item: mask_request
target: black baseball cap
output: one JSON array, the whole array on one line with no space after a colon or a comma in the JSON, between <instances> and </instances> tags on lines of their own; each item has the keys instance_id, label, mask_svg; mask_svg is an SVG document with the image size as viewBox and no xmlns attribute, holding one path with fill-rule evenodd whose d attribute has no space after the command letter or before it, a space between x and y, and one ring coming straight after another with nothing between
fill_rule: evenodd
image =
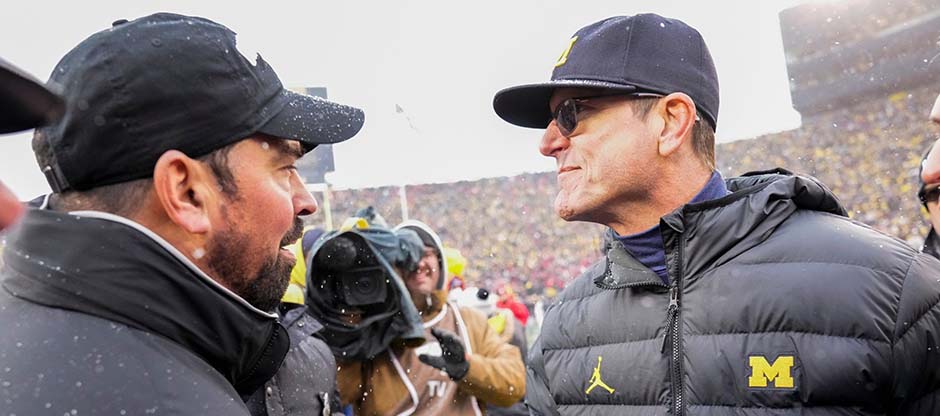
<instances>
[{"instance_id":1,"label":"black baseball cap","mask_svg":"<svg viewBox=\"0 0 940 416\"><path fill-rule=\"evenodd\" d=\"M554 91L559 88L592 88L630 93L668 94L679 91L690 96L698 109L712 128L716 128L719 105L719 84L714 64L705 42L699 32L681 21L652 14L612 17L592 24L577 31L567 44L566 49L556 63L549 82L511 87L499 91L495 96L493 104L496 113L507 122L524 127L546 128L552 119L549 102Z\"/></svg>"},{"instance_id":2,"label":"black baseball cap","mask_svg":"<svg viewBox=\"0 0 940 416\"><path fill-rule=\"evenodd\" d=\"M364 124L364 113L359 109L286 90L273 69L260 57L244 57L236 47L236 34L225 26L204 18L165 13L158 13L131 21L119 20L109 29L96 33L71 50L54 68L49 83L61 86L66 103L65 115L60 122L39 130L51 147L55 160L41 167L53 191L82 190L151 176L156 161L167 150L176 149L192 157L199 157L258 133L301 142L307 152L319 144L336 143L352 138Z\"/></svg>"},{"instance_id":3,"label":"black baseball cap","mask_svg":"<svg viewBox=\"0 0 940 416\"><path fill-rule=\"evenodd\" d=\"M29 74L0 58L0 134L10 133L37 127L52 122L62 114L64 107L62 99Z\"/></svg>"}]
</instances>

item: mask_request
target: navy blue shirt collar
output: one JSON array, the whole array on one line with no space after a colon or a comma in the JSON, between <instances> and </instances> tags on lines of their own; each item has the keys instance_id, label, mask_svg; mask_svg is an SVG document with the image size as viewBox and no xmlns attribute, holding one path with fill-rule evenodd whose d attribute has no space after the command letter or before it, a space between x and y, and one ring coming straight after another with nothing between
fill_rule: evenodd
<instances>
[{"instance_id":1,"label":"navy blue shirt collar","mask_svg":"<svg viewBox=\"0 0 940 416\"><path fill-rule=\"evenodd\" d=\"M668 284L668 278L665 261L665 251L658 223L651 228L636 234L622 236L615 234L616 238L623 244L624 248L640 262L648 267L658 275ZM714 171L706 184L688 203L698 203L723 197L730 193L727 188L724 180L718 171Z\"/></svg>"}]
</instances>

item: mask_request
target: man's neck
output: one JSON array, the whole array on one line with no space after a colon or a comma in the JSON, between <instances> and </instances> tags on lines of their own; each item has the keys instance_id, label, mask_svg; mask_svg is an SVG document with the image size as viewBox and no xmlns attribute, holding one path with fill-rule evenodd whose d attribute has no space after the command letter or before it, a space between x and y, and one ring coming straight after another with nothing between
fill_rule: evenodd
<instances>
[{"instance_id":1,"label":"man's neck","mask_svg":"<svg viewBox=\"0 0 940 416\"><path fill-rule=\"evenodd\" d=\"M649 199L644 203L619 209L614 219L607 224L619 235L623 236L635 234L645 231L659 224L660 218L688 203L705 187L712 175L712 171L701 169L689 175L669 175L649 192Z\"/></svg>"}]
</instances>

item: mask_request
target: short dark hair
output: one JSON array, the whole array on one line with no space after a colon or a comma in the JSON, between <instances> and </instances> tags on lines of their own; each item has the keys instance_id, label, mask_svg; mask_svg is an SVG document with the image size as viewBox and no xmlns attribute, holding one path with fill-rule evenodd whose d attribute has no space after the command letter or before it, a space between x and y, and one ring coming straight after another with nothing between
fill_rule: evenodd
<instances>
[{"instance_id":1,"label":"short dark hair","mask_svg":"<svg viewBox=\"0 0 940 416\"><path fill-rule=\"evenodd\" d=\"M234 175L229 166L228 160L228 156L235 143L218 149L198 159L209 166L219 185L223 194L233 199L238 197L238 190Z\"/></svg>"},{"instance_id":2,"label":"short dark hair","mask_svg":"<svg viewBox=\"0 0 940 416\"><path fill-rule=\"evenodd\" d=\"M108 185L96 187L92 189L81 191L70 190L62 193L53 193L50 197L50 204L52 208L61 211L94 210L107 212L125 217L131 217L139 207L140 202L152 188L153 182L152 178L145 178ZM237 185L232 172L228 165L228 155L234 144L218 149L197 159L209 165L219 185L223 194L232 198L237 198ZM54 158L51 145L39 128L34 133L32 144L35 155L40 168L50 165Z\"/></svg>"},{"instance_id":3,"label":"short dark hair","mask_svg":"<svg viewBox=\"0 0 940 416\"><path fill-rule=\"evenodd\" d=\"M703 122L704 118L700 111L697 110L697 120L693 126L692 133L693 148L695 153L703 164L711 170L716 170L715 154L714 131L707 122ZM660 98L658 97L646 97L628 101L635 115L644 120Z\"/></svg>"}]
</instances>

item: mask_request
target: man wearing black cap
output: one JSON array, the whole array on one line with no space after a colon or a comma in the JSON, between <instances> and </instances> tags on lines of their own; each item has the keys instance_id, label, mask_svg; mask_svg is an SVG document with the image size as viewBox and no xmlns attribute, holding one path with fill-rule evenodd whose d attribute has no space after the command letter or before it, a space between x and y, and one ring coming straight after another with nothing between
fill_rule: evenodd
<instances>
[{"instance_id":1,"label":"man wearing black cap","mask_svg":"<svg viewBox=\"0 0 940 416\"><path fill-rule=\"evenodd\" d=\"M718 119L719 90L715 68L700 33L682 22L652 14L609 18L580 29L569 41L548 83L512 87L497 93L493 104L498 116L515 125L544 129L540 151L557 160L559 190L554 206L562 219L608 224L614 243L607 256L570 284L546 312L540 338L530 350L526 400L534 414L686 415L713 414L937 414L940 388L940 306L940 262L847 218L836 197L820 182L779 169L723 180L715 169L713 135Z\"/></svg>"},{"instance_id":2,"label":"man wearing black cap","mask_svg":"<svg viewBox=\"0 0 940 416\"><path fill-rule=\"evenodd\" d=\"M62 87L67 106L62 120L36 132L32 147L53 191L42 208L29 210L7 243L0 295L0 355L4 362L0 392L5 414L249 414L239 396L253 392L275 373L289 346L288 335L271 312L286 287L295 256L283 248L300 237L300 216L314 213L318 207L295 172L294 161L318 144L341 142L356 134L364 121L361 110L286 91L274 71L259 57L244 57L235 49L235 32L206 19L163 13L121 22L84 40L58 63L49 81Z\"/></svg>"},{"instance_id":3,"label":"man wearing black cap","mask_svg":"<svg viewBox=\"0 0 940 416\"><path fill-rule=\"evenodd\" d=\"M940 140L936 140L922 161L919 178L921 185L918 196L929 215L931 227L922 247L922 251L940 259L940 238L936 231L940 226L940 205L938 201L940 197ZM935 124L940 125L940 96L938 96L930 113L929 119Z\"/></svg>"}]
</instances>

